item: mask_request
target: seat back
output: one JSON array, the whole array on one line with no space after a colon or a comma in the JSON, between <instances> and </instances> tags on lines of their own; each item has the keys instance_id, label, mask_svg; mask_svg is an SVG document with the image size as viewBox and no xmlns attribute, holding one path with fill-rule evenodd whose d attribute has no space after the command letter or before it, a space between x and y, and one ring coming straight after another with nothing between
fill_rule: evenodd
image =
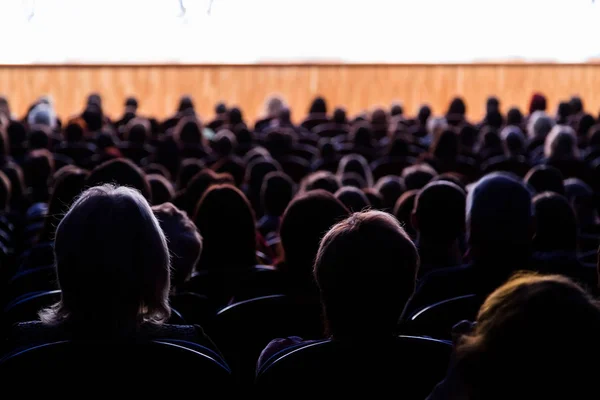
<instances>
[{"instance_id":1,"label":"seat back","mask_svg":"<svg viewBox=\"0 0 600 400\"><path fill-rule=\"evenodd\" d=\"M61 395L66 391L77 393L83 390L118 391L119 395L125 391L154 391L163 386L170 386L170 393L191 394L200 390L210 393L227 389L230 385L230 371L226 364L211 351L199 345L188 347L181 343L160 340L140 343L82 342L64 341L40 345L20 350L6 356L0 360L0 376L8 378L3 382L3 389L22 389L22 383L26 378L28 382L35 382L35 386L47 391L49 387L41 385L69 381L60 387ZM159 379L159 386L155 385L153 379Z\"/></svg>"},{"instance_id":2,"label":"seat back","mask_svg":"<svg viewBox=\"0 0 600 400\"><path fill-rule=\"evenodd\" d=\"M457 323L463 320L473 321L476 319L478 311L482 303L482 299L478 295L470 294L441 301L432 305L425 307L411 315L408 319L406 325L406 332L413 334L424 336L429 336L440 339L451 339L452 329Z\"/></svg>"},{"instance_id":3,"label":"seat back","mask_svg":"<svg viewBox=\"0 0 600 400\"><path fill-rule=\"evenodd\" d=\"M340 398L345 396L352 397L359 393L369 393L369 398L388 397L392 393L400 399L424 399L429 394L436 384L444 378L449 363L452 347L449 342L420 337L401 336L388 338L345 341L337 341L325 340L294 348L290 351L274 356L275 360L270 360L257 372L256 385L260 395L273 399L284 390L297 396L317 393Z\"/></svg>"},{"instance_id":4,"label":"seat back","mask_svg":"<svg viewBox=\"0 0 600 400\"><path fill-rule=\"evenodd\" d=\"M303 304L283 295L274 295L261 297L239 302L231 305L218 312L212 325L209 330L209 334L224 355L238 381L248 385L252 383L257 362L261 352L272 339L298 335L305 338L317 339L322 337L321 310L318 304Z\"/></svg>"}]
</instances>

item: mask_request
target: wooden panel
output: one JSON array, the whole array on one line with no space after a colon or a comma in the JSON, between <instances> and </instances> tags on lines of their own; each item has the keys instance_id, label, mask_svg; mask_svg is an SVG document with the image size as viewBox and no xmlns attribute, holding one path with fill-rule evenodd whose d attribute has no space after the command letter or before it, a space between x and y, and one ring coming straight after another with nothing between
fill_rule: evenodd
<instances>
[{"instance_id":1,"label":"wooden panel","mask_svg":"<svg viewBox=\"0 0 600 400\"><path fill-rule=\"evenodd\" d=\"M356 113L376 105L387 105L396 100L401 101L409 113L413 113L421 103L428 102L437 114L443 112L452 96L461 95L467 102L470 118L480 118L484 111L485 98L492 94L499 96L505 110L514 104L525 110L529 98L534 91L541 91L547 95L551 112L555 111L558 101L577 93L583 97L587 110L597 113L600 109L600 65L596 64L557 65L513 64L466 64L462 65L243 65L205 66L201 65L93 66L0 66L0 92L9 97L13 111L20 116L37 97L48 93L54 98L59 115L66 117L81 110L86 95L92 91L102 93L107 111L112 116L121 115L124 98L128 95L138 95L142 112L162 117L169 115L175 108L181 94L192 94L200 114L210 119L215 102L223 100L242 107L246 117L252 119L260 116L265 98L274 92L284 96L294 110L296 119L302 116L315 95L324 95L331 105L345 105L350 113Z\"/></svg>"}]
</instances>

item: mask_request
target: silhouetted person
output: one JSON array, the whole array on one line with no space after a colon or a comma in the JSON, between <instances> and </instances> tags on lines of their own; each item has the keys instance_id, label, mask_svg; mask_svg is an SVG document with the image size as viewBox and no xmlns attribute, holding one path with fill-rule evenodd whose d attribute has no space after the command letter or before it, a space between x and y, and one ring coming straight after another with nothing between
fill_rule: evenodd
<instances>
[{"instance_id":1,"label":"silhouetted person","mask_svg":"<svg viewBox=\"0 0 600 400\"><path fill-rule=\"evenodd\" d=\"M196 211L199 202L208 189L212 186L222 184L234 184L233 178L227 174L218 174L212 171L213 170L204 169L193 177L190 181L185 191L185 195L180 200L182 210L187 212L188 216L193 217Z\"/></svg>"},{"instance_id":2,"label":"silhouetted person","mask_svg":"<svg viewBox=\"0 0 600 400\"><path fill-rule=\"evenodd\" d=\"M349 173L357 173L364 179L367 186L365 187L373 187L373 177L369 165L367 161L363 156L356 154L350 154L345 156L341 159L339 164L337 173L338 179L342 179L344 174Z\"/></svg>"},{"instance_id":3,"label":"silhouetted person","mask_svg":"<svg viewBox=\"0 0 600 400\"><path fill-rule=\"evenodd\" d=\"M151 190L147 180L143 171L129 160L123 159L115 159L104 163L93 169L90 174L86 183L87 187L98 186L104 184L113 184L130 187L138 190L147 200L151 200Z\"/></svg>"},{"instance_id":4,"label":"silhouetted person","mask_svg":"<svg viewBox=\"0 0 600 400\"><path fill-rule=\"evenodd\" d=\"M383 203L382 202L383 211L393 212L394 207L397 201L400 197L406 190L406 186L403 179L397 176L387 176L380 178L375 187L375 188L382 197Z\"/></svg>"},{"instance_id":5,"label":"silhouetted person","mask_svg":"<svg viewBox=\"0 0 600 400\"><path fill-rule=\"evenodd\" d=\"M514 125L512 126L522 127L524 118L519 108L513 107L508 110L507 115L506 121L506 125L509 126Z\"/></svg>"},{"instance_id":6,"label":"silhouetted person","mask_svg":"<svg viewBox=\"0 0 600 400\"><path fill-rule=\"evenodd\" d=\"M564 181L565 195L576 214L577 223L582 233L596 233L599 229L598 222L599 222L597 209L596 211L594 192L592 188L584 182L575 178L570 178Z\"/></svg>"},{"instance_id":7,"label":"silhouetted person","mask_svg":"<svg viewBox=\"0 0 600 400\"><path fill-rule=\"evenodd\" d=\"M394 207L393 214L398 220L411 238L416 239L416 231L412 224L412 214L414 207L417 195L420 192L417 190L408 190L404 193L403 193L397 201Z\"/></svg>"},{"instance_id":8,"label":"silhouetted person","mask_svg":"<svg viewBox=\"0 0 600 400\"><path fill-rule=\"evenodd\" d=\"M316 172L309 175L301 182L300 188L300 192L306 192L321 189L326 191L332 194L336 192L341 186L341 182L337 175L327 171L319 171L321 172Z\"/></svg>"},{"instance_id":9,"label":"silhouetted person","mask_svg":"<svg viewBox=\"0 0 600 400\"><path fill-rule=\"evenodd\" d=\"M169 180L162 175L156 174L149 174L147 178L151 190L152 196L152 205L158 205L163 204L172 201L175 196L175 192L173 186Z\"/></svg>"},{"instance_id":10,"label":"silhouetted person","mask_svg":"<svg viewBox=\"0 0 600 400\"><path fill-rule=\"evenodd\" d=\"M565 178L579 178L585 182L592 183L591 171L586 163L580 157L578 148L576 134L572 128L566 126L556 125L546 138L544 149L545 163L558 169Z\"/></svg>"},{"instance_id":11,"label":"silhouetted person","mask_svg":"<svg viewBox=\"0 0 600 400\"><path fill-rule=\"evenodd\" d=\"M525 175L524 182L536 193L541 193L547 191L551 191L560 194L564 194L565 192L563 181L563 176L559 170L553 167L545 165L541 165L533 168Z\"/></svg>"},{"instance_id":12,"label":"silhouetted person","mask_svg":"<svg viewBox=\"0 0 600 400\"><path fill-rule=\"evenodd\" d=\"M356 187L352 186L344 186L335 193L335 197L351 212L358 212L367 210L370 206L369 200L362 190Z\"/></svg>"},{"instance_id":13,"label":"silhouetted person","mask_svg":"<svg viewBox=\"0 0 600 400\"><path fill-rule=\"evenodd\" d=\"M529 107L529 115L530 115L537 111L542 111L542 112L546 111L547 105L546 97L542 94L540 93L536 93L532 95L532 96Z\"/></svg>"},{"instance_id":14,"label":"silhouetted person","mask_svg":"<svg viewBox=\"0 0 600 400\"><path fill-rule=\"evenodd\" d=\"M285 174L281 172L276 171L268 173L264 178L261 189L261 202L264 215L257 223L259 230L264 237L271 233L278 234L282 216L293 197L296 190L296 186L292 180Z\"/></svg>"},{"instance_id":15,"label":"silhouetted person","mask_svg":"<svg viewBox=\"0 0 600 400\"><path fill-rule=\"evenodd\" d=\"M434 178L437 176L437 172L430 166L426 164L416 164L418 165L411 166L404 169L402 173L402 177L404 180L407 190L413 190L422 188Z\"/></svg>"}]
</instances>

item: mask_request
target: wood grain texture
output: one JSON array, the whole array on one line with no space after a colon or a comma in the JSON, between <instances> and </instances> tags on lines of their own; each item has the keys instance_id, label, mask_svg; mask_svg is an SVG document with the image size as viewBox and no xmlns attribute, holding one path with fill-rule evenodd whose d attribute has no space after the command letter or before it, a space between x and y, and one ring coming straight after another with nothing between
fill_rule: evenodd
<instances>
[{"instance_id":1,"label":"wood grain texture","mask_svg":"<svg viewBox=\"0 0 600 400\"><path fill-rule=\"evenodd\" d=\"M295 120L301 118L315 95L323 95L331 106L344 105L351 115L378 105L387 106L394 101L402 101L408 114L413 114L421 103L429 103L436 114L444 112L451 98L459 94L466 100L469 117L479 119L484 112L486 98L493 93L501 99L503 110L516 104L525 112L531 93L541 91L549 98L549 112L553 114L559 101L577 93L583 98L588 111L597 114L600 109L600 64L464 64L460 65L187 65L57 66L0 66L0 92L9 98L13 112L20 116L35 99L47 93L54 98L58 112L63 118L80 111L88 93L97 92L102 94L107 113L114 117L121 115L125 96L132 95L139 97L141 113L165 117L175 110L179 97L185 93L193 96L198 112L207 119L212 117L214 104L219 101L241 106L246 118L253 119L261 115L265 98L274 93L281 94L293 109Z\"/></svg>"}]
</instances>

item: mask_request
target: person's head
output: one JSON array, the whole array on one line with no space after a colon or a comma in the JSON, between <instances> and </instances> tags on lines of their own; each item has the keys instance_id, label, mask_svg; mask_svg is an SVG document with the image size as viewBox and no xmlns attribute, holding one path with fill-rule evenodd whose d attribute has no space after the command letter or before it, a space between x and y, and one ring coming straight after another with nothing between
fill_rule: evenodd
<instances>
[{"instance_id":1,"label":"person's head","mask_svg":"<svg viewBox=\"0 0 600 400\"><path fill-rule=\"evenodd\" d=\"M574 212L569 202L564 196L551 192L544 192L533 197L533 202L536 225L536 231L533 241L533 247L534 251L546 252L565 251L576 251L577 247L577 237L578 233L576 217Z\"/></svg>"},{"instance_id":2,"label":"person's head","mask_svg":"<svg viewBox=\"0 0 600 400\"><path fill-rule=\"evenodd\" d=\"M570 178L564 181L565 195L569 201L575 212L577 218L578 226L583 227L595 224L598 216L595 205L594 191L589 185L577 178Z\"/></svg>"},{"instance_id":3,"label":"person's head","mask_svg":"<svg viewBox=\"0 0 600 400\"><path fill-rule=\"evenodd\" d=\"M458 132L458 139L460 147L469 151L473 151L478 139L479 132L475 126L469 124L465 124L461 126Z\"/></svg>"},{"instance_id":4,"label":"person's head","mask_svg":"<svg viewBox=\"0 0 600 400\"><path fill-rule=\"evenodd\" d=\"M354 125L350 133L350 138L355 146L360 147L373 147L373 133L372 128L370 124L365 122L366 123L359 123Z\"/></svg>"},{"instance_id":5,"label":"person's head","mask_svg":"<svg viewBox=\"0 0 600 400\"><path fill-rule=\"evenodd\" d=\"M556 158L560 159L569 158L577 158L579 154L578 152L576 135L573 129L568 126L556 125L546 137L544 147L544 156L547 158Z\"/></svg>"},{"instance_id":6,"label":"person's head","mask_svg":"<svg viewBox=\"0 0 600 400\"><path fill-rule=\"evenodd\" d=\"M104 124L103 119L103 114L102 109L98 104L92 103L87 105L81 116L86 124L87 130L91 132L95 132L101 130Z\"/></svg>"},{"instance_id":7,"label":"person's head","mask_svg":"<svg viewBox=\"0 0 600 400\"><path fill-rule=\"evenodd\" d=\"M338 168L337 174L340 179L347 173L353 172L358 174L365 179L368 188L373 185L373 179L372 172L366 159L362 155L356 154L348 154L343 157L340 161Z\"/></svg>"},{"instance_id":8,"label":"person's head","mask_svg":"<svg viewBox=\"0 0 600 400\"><path fill-rule=\"evenodd\" d=\"M540 193L550 191L560 194L565 194L565 190L563 180L564 179L562 173L557 169L551 166L545 165L539 165L529 170L523 181L536 193Z\"/></svg>"},{"instance_id":9,"label":"person's head","mask_svg":"<svg viewBox=\"0 0 600 400\"><path fill-rule=\"evenodd\" d=\"M419 234L419 240L431 244L435 244L443 246L451 245L461 238L465 231L465 217L466 195L464 191L458 186L452 183L443 181L436 181L428 184L418 193L416 197L411 221L413 226Z\"/></svg>"},{"instance_id":10,"label":"person's head","mask_svg":"<svg viewBox=\"0 0 600 400\"><path fill-rule=\"evenodd\" d=\"M463 99L459 97L456 97L450 102L447 113L448 116L453 115L464 117L466 113L466 106Z\"/></svg>"},{"instance_id":11,"label":"person's head","mask_svg":"<svg viewBox=\"0 0 600 400\"><path fill-rule=\"evenodd\" d=\"M491 294L480 308L474 329L459 339L456 348L457 367L462 378L461 383L471 399L534 399L585 398L596 390L596 368L589 368L597 363L600 352L600 310L597 302L579 286L567 278L559 275L545 275L521 274L514 277Z\"/></svg>"},{"instance_id":12,"label":"person's head","mask_svg":"<svg viewBox=\"0 0 600 400\"><path fill-rule=\"evenodd\" d=\"M487 98L486 103L486 113L500 112L500 102L498 98L494 96L491 96Z\"/></svg>"},{"instance_id":13,"label":"person's head","mask_svg":"<svg viewBox=\"0 0 600 400\"><path fill-rule=\"evenodd\" d=\"M402 104L398 103L393 103L391 106L390 111L390 115L393 117L400 117L403 115L404 111Z\"/></svg>"},{"instance_id":14,"label":"person's head","mask_svg":"<svg viewBox=\"0 0 600 400\"><path fill-rule=\"evenodd\" d=\"M202 251L203 243L202 238L194 224L184 211L180 210L172 204L168 202L152 207L153 212L159 223L164 233L168 243L169 252L171 256L171 285L173 289L180 288L190 277L199 258Z\"/></svg>"},{"instance_id":15,"label":"person's head","mask_svg":"<svg viewBox=\"0 0 600 400\"><path fill-rule=\"evenodd\" d=\"M286 107L285 101L279 96L274 95L268 98L265 104L265 113L267 117L277 117L282 109Z\"/></svg>"},{"instance_id":16,"label":"person's head","mask_svg":"<svg viewBox=\"0 0 600 400\"><path fill-rule=\"evenodd\" d=\"M227 130L221 130L213 137L213 148L219 157L226 157L232 154L234 149L237 145L237 141L235 135L231 131Z\"/></svg>"},{"instance_id":17,"label":"person's head","mask_svg":"<svg viewBox=\"0 0 600 400\"><path fill-rule=\"evenodd\" d=\"M319 141L319 145L320 157L323 159L332 159L336 158L337 154L337 150L336 150L335 146L330 139L324 138Z\"/></svg>"},{"instance_id":18,"label":"person's head","mask_svg":"<svg viewBox=\"0 0 600 400\"><path fill-rule=\"evenodd\" d=\"M456 173L451 172L447 172L439 175L434 178L429 182L438 182L436 181L448 182L452 183L459 187L466 193L466 187L465 178L460 175Z\"/></svg>"},{"instance_id":19,"label":"person's head","mask_svg":"<svg viewBox=\"0 0 600 400\"><path fill-rule=\"evenodd\" d=\"M582 114L577 118L576 123L576 131L578 138L583 139L587 138L591 128L595 125L596 121L594 117L590 114Z\"/></svg>"},{"instance_id":20,"label":"person's head","mask_svg":"<svg viewBox=\"0 0 600 400\"><path fill-rule=\"evenodd\" d=\"M363 189L363 192L367 198L370 205L371 209L382 210L383 210L383 196L374 188L366 188L368 189Z\"/></svg>"},{"instance_id":21,"label":"person's head","mask_svg":"<svg viewBox=\"0 0 600 400\"><path fill-rule=\"evenodd\" d=\"M333 122L340 125L348 123L347 122L347 118L346 111L343 107L338 107L334 110L333 115Z\"/></svg>"},{"instance_id":22,"label":"person's head","mask_svg":"<svg viewBox=\"0 0 600 400\"><path fill-rule=\"evenodd\" d=\"M53 306L40 312L42 322L49 325L68 323L74 335L97 335L105 339L113 335L134 333L137 327L144 322L160 323L168 319L170 312L168 297L170 285L170 261L166 239L147 201L138 191L129 188L104 185L88 189L76 200L57 228L54 248L57 277L62 294L60 302Z\"/></svg>"},{"instance_id":23,"label":"person's head","mask_svg":"<svg viewBox=\"0 0 600 400\"><path fill-rule=\"evenodd\" d=\"M459 145L458 137L454 131L450 130L444 130L441 134L437 136L432 144L431 153L437 158L441 160L447 161L451 161L455 160L458 155Z\"/></svg>"},{"instance_id":24,"label":"person's head","mask_svg":"<svg viewBox=\"0 0 600 400\"><path fill-rule=\"evenodd\" d=\"M490 263L501 263L500 268L519 268L523 266L510 264L522 262L530 255L533 232L533 212L531 200L531 194L520 180L508 174L500 173L493 173L485 176L475 183L468 193L466 203L466 211L467 231L471 257L476 261L482 261Z\"/></svg>"},{"instance_id":25,"label":"person's head","mask_svg":"<svg viewBox=\"0 0 600 400\"><path fill-rule=\"evenodd\" d=\"M215 185L209 188L199 202L194 217L194 222L198 228L204 240L204 247L199 261L198 268L204 270L211 270L242 269L254 266L257 260L256 256L257 244L254 212L244 194L238 189L231 185Z\"/></svg>"},{"instance_id":26,"label":"person's head","mask_svg":"<svg viewBox=\"0 0 600 400\"><path fill-rule=\"evenodd\" d=\"M242 111L239 107L233 107L229 109L227 113L229 125L232 127L234 127L240 124L243 124L244 120L244 119Z\"/></svg>"},{"instance_id":27,"label":"person's head","mask_svg":"<svg viewBox=\"0 0 600 400\"><path fill-rule=\"evenodd\" d=\"M190 181L194 176L205 168L203 160L192 158L182 160L181 166L179 170L176 183L176 187L180 190L185 189Z\"/></svg>"},{"instance_id":28,"label":"person's head","mask_svg":"<svg viewBox=\"0 0 600 400\"><path fill-rule=\"evenodd\" d=\"M127 97L124 104L126 112L136 113L138 108L138 101L136 97L132 96L128 97Z\"/></svg>"},{"instance_id":29,"label":"person's head","mask_svg":"<svg viewBox=\"0 0 600 400\"><path fill-rule=\"evenodd\" d=\"M174 129L174 137L179 144L185 146L203 146L205 143L205 139L203 135L203 127L201 122L195 117L185 117L180 120Z\"/></svg>"},{"instance_id":30,"label":"person's head","mask_svg":"<svg viewBox=\"0 0 600 400\"><path fill-rule=\"evenodd\" d=\"M553 119L548 116L548 115L541 111L536 111L530 117L528 123L527 129L528 135L531 139L538 138L545 139L554 126L555 123Z\"/></svg>"},{"instance_id":31,"label":"person's head","mask_svg":"<svg viewBox=\"0 0 600 400\"><path fill-rule=\"evenodd\" d=\"M50 146L50 138L52 133L46 126L40 125L34 125L36 126L31 126L28 135L28 147L30 150L43 149L48 149Z\"/></svg>"},{"instance_id":32,"label":"person's head","mask_svg":"<svg viewBox=\"0 0 600 400\"><path fill-rule=\"evenodd\" d=\"M143 171L131 161L126 159L115 159L104 162L92 170L87 180L87 187L98 186L104 184L113 184L121 186L125 186L133 188L137 190L149 201L151 200L151 189L149 184Z\"/></svg>"},{"instance_id":33,"label":"person's head","mask_svg":"<svg viewBox=\"0 0 600 400\"><path fill-rule=\"evenodd\" d=\"M37 125L44 126L52 130L56 128L57 124L56 119L56 115L53 108L50 104L44 103L39 103L28 113L27 121L30 126Z\"/></svg>"},{"instance_id":34,"label":"person's head","mask_svg":"<svg viewBox=\"0 0 600 400\"><path fill-rule=\"evenodd\" d=\"M151 131L149 121L145 119L139 118L134 118L126 125L125 130L124 139L134 144L142 145L149 139L151 135Z\"/></svg>"},{"instance_id":35,"label":"person's head","mask_svg":"<svg viewBox=\"0 0 600 400\"><path fill-rule=\"evenodd\" d=\"M532 114L537 111L546 111L547 105L546 97L542 94L540 93L536 93L532 95L532 96L529 107L529 114Z\"/></svg>"},{"instance_id":36,"label":"person's head","mask_svg":"<svg viewBox=\"0 0 600 400\"><path fill-rule=\"evenodd\" d=\"M327 105L325 99L322 97L318 96L313 100L309 109L309 114L326 114L327 112Z\"/></svg>"},{"instance_id":37,"label":"person's head","mask_svg":"<svg viewBox=\"0 0 600 400\"><path fill-rule=\"evenodd\" d=\"M584 108L582 99L578 96L572 96L569 102L570 108L573 114L578 114L583 112Z\"/></svg>"},{"instance_id":38,"label":"person's head","mask_svg":"<svg viewBox=\"0 0 600 400\"><path fill-rule=\"evenodd\" d=\"M263 181L261 189L261 197L262 207L266 215L274 216L278 217L282 216L295 194L296 186L292 179L283 172L275 171L267 174Z\"/></svg>"},{"instance_id":39,"label":"person's head","mask_svg":"<svg viewBox=\"0 0 600 400\"><path fill-rule=\"evenodd\" d=\"M408 300L414 292L416 276L419 264L419 256L415 246L405 231L392 215L379 211L370 211L354 214L331 228L321 241L314 266L314 274L320 292L327 330L335 338L386 336L394 334L400 316Z\"/></svg>"},{"instance_id":40,"label":"person's head","mask_svg":"<svg viewBox=\"0 0 600 400\"><path fill-rule=\"evenodd\" d=\"M25 180L26 184L32 191L32 196L37 197L36 192L42 191L47 195L47 187L54 172L54 160L51 153L45 149L38 149L30 152L25 160L24 166ZM48 199L40 198L36 198L34 201L45 201Z\"/></svg>"},{"instance_id":41,"label":"person's head","mask_svg":"<svg viewBox=\"0 0 600 400\"><path fill-rule=\"evenodd\" d=\"M487 126L481 129L481 133L483 139L479 151L486 151L493 154L496 152L502 152L502 141L500 135L496 129L492 127Z\"/></svg>"},{"instance_id":42,"label":"person's head","mask_svg":"<svg viewBox=\"0 0 600 400\"><path fill-rule=\"evenodd\" d=\"M358 212L363 211L369 208L370 204L368 199L364 192L360 189L356 187L352 186L344 186L337 191L334 196L351 212Z\"/></svg>"},{"instance_id":43,"label":"person's head","mask_svg":"<svg viewBox=\"0 0 600 400\"><path fill-rule=\"evenodd\" d=\"M284 214L280 229L280 235L288 275L300 291L307 291L314 294L316 289L312 275L312 268L319 246L320 240L333 225L349 215L346 207L330 193L323 190L314 190L307 193L297 195L289 205Z\"/></svg>"},{"instance_id":44,"label":"person's head","mask_svg":"<svg viewBox=\"0 0 600 400\"><path fill-rule=\"evenodd\" d=\"M158 174L151 174L147 176L148 183L151 189L152 196L152 205L158 205L163 204L171 201L175 196L175 192L173 187L171 183L167 178L162 175Z\"/></svg>"},{"instance_id":45,"label":"person's head","mask_svg":"<svg viewBox=\"0 0 600 400\"><path fill-rule=\"evenodd\" d=\"M407 141L401 136L397 136L390 141L387 151L387 156L392 157L406 157L409 153L409 146Z\"/></svg>"},{"instance_id":46,"label":"person's head","mask_svg":"<svg viewBox=\"0 0 600 400\"><path fill-rule=\"evenodd\" d=\"M370 118L370 122L373 127L375 131L383 131L387 132L388 124L388 116L385 110L381 108L375 108L371 113Z\"/></svg>"},{"instance_id":47,"label":"person's head","mask_svg":"<svg viewBox=\"0 0 600 400\"><path fill-rule=\"evenodd\" d=\"M75 199L83 192L89 172L74 166L65 166L57 171L54 175L54 183L48 206L48 210L46 216L39 240L41 242L50 241L54 239L56 228Z\"/></svg>"},{"instance_id":48,"label":"person's head","mask_svg":"<svg viewBox=\"0 0 600 400\"><path fill-rule=\"evenodd\" d=\"M522 155L525 150L525 137L519 127L513 126L506 126L501 132L501 136L506 156L515 156Z\"/></svg>"},{"instance_id":49,"label":"person's head","mask_svg":"<svg viewBox=\"0 0 600 400\"><path fill-rule=\"evenodd\" d=\"M382 207L384 211L392 212L393 209L398 199L406 190L406 186L402 178L394 175L390 175L380 178L377 182L375 188L382 197L383 201Z\"/></svg>"},{"instance_id":50,"label":"person's head","mask_svg":"<svg viewBox=\"0 0 600 400\"><path fill-rule=\"evenodd\" d=\"M89 94L86 101L86 105L92 105L96 106L100 108L102 107L102 98L100 94L96 92Z\"/></svg>"},{"instance_id":51,"label":"person's head","mask_svg":"<svg viewBox=\"0 0 600 400\"><path fill-rule=\"evenodd\" d=\"M186 188L185 197L185 210L189 216L193 216L195 214L198 203L211 186L227 184L234 185L234 179L228 174L223 174L217 173L209 169L203 169L191 178Z\"/></svg>"},{"instance_id":52,"label":"person's head","mask_svg":"<svg viewBox=\"0 0 600 400\"><path fill-rule=\"evenodd\" d=\"M341 178L341 186L351 186L360 189L364 189L368 188L366 181L360 174L353 172L349 172L344 174Z\"/></svg>"},{"instance_id":53,"label":"person's head","mask_svg":"<svg viewBox=\"0 0 600 400\"><path fill-rule=\"evenodd\" d=\"M589 139L588 143L590 147L600 147L600 124L597 124L591 127L590 127L588 135Z\"/></svg>"},{"instance_id":54,"label":"person's head","mask_svg":"<svg viewBox=\"0 0 600 400\"><path fill-rule=\"evenodd\" d=\"M282 169L278 162L269 158L264 158L255 160L249 163L246 169L246 173L245 182L247 183L249 191L259 196L263 182L266 175L271 172L282 171Z\"/></svg>"},{"instance_id":55,"label":"person's head","mask_svg":"<svg viewBox=\"0 0 600 400\"><path fill-rule=\"evenodd\" d=\"M181 97L179 102L178 109L177 109L179 113L192 112L194 111L194 105L193 101L191 97L187 95Z\"/></svg>"},{"instance_id":56,"label":"person's head","mask_svg":"<svg viewBox=\"0 0 600 400\"><path fill-rule=\"evenodd\" d=\"M215 109L214 107L215 114L219 117L225 116L228 111L227 106L224 102L220 102L216 104L215 105Z\"/></svg>"},{"instance_id":57,"label":"person's head","mask_svg":"<svg viewBox=\"0 0 600 400\"><path fill-rule=\"evenodd\" d=\"M64 132L64 137L68 143L77 143L82 141L84 137L84 130L80 123L75 122L71 122L65 127Z\"/></svg>"},{"instance_id":58,"label":"person's head","mask_svg":"<svg viewBox=\"0 0 600 400\"><path fill-rule=\"evenodd\" d=\"M0 214L5 212L9 209L11 198L11 184L10 179L3 173L5 172L0 171Z\"/></svg>"},{"instance_id":59,"label":"person's head","mask_svg":"<svg viewBox=\"0 0 600 400\"><path fill-rule=\"evenodd\" d=\"M244 163L248 165L253 161L257 160L258 159L269 159L271 158L271 154L269 152L265 147L261 146L254 146L246 153L243 159Z\"/></svg>"},{"instance_id":60,"label":"person's head","mask_svg":"<svg viewBox=\"0 0 600 400\"><path fill-rule=\"evenodd\" d=\"M393 214L400 223L404 229L412 238L416 238L416 231L412 224L412 213L414 209L416 198L420 190L408 190L400 196L396 203L394 207Z\"/></svg>"},{"instance_id":61,"label":"person's head","mask_svg":"<svg viewBox=\"0 0 600 400\"><path fill-rule=\"evenodd\" d=\"M523 122L523 116L519 108L515 107L513 107L508 110L507 114L506 123L508 125L520 126Z\"/></svg>"},{"instance_id":62,"label":"person's head","mask_svg":"<svg viewBox=\"0 0 600 400\"><path fill-rule=\"evenodd\" d=\"M308 192L314 190L324 190L332 194L336 192L341 186L341 180L334 174L328 171L319 171L309 175L303 179L300 185L300 192Z\"/></svg>"},{"instance_id":63,"label":"person's head","mask_svg":"<svg viewBox=\"0 0 600 400\"><path fill-rule=\"evenodd\" d=\"M407 190L421 189L434 178L437 176L437 172L433 168L427 164L418 164L407 167L403 170L402 174Z\"/></svg>"},{"instance_id":64,"label":"person's head","mask_svg":"<svg viewBox=\"0 0 600 400\"><path fill-rule=\"evenodd\" d=\"M428 105L424 105L419 108L418 112L417 117L418 122L423 126L426 126L429 118L431 116L432 112L429 106Z\"/></svg>"},{"instance_id":65,"label":"person's head","mask_svg":"<svg viewBox=\"0 0 600 400\"><path fill-rule=\"evenodd\" d=\"M564 124L568 123L568 120L572 113L571 107L569 102L560 102L558 106L557 111L556 120L558 124Z\"/></svg>"},{"instance_id":66,"label":"person's head","mask_svg":"<svg viewBox=\"0 0 600 400\"><path fill-rule=\"evenodd\" d=\"M11 154L15 154L18 152L23 151L27 146L28 134L27 129L23 123L16 121L10 121L6 129L6 137L3 137L4 141L4 151L0 155L0 156L5 155L8 151Z\"/></svg>"}]
</instances>

